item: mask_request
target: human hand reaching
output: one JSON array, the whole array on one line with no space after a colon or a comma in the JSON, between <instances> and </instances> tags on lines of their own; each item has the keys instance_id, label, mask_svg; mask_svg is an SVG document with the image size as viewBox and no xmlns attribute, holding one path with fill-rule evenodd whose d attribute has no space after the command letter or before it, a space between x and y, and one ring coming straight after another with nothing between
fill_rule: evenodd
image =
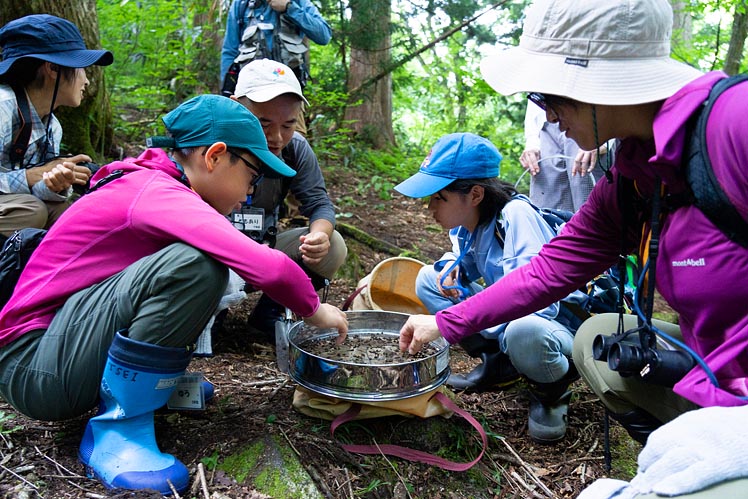
<instances>
[{"instance_id":1,"label":"human hand reaching","mask_svg":"<svg viewBox=\"0 0 748 499\"><path fill-rule=\"evenodd\" d=\"M527 149L523 151L519 159L520 162L523 167L530 172L531 175L536 175L539 173L540 169L539 163L540 159L540 150L536 149Z\"/></svg>"},{"instance_id":2,"label":"human hand reaching","mask_svg":"<svg viewBox=\"0 0 748 499\"><path fill-rule=\"evenodd\" d=\"M306 265L314 265L319 263L326 257L329 252L330 246L330 239L327 233L320 231L316 231L300 236L300 249L302 260Z\"/></svg>"},{"instance_id":3,"label":"human hand reaching","mask_svg":"<svg viewBox=\"0 0 748 499\"><path fill-rule=\"evenodd\" d=\"M424 345L441 337L441 334L437 326L435 316L431 315L411 315L401 329L399 335L399 347L401 351L414 354L421 350Z\"/></svg>"},{"instance_id":4,"label":"human hand reaching","mask_svg":"<svg viewBox=\"0 0 748 499\"><path fill-rule=\"evenodd\" d=\"M348 322L345 313L338 308L332 305L323 302L319 307L315 314L304 319L304 322L320 328L333 328L337 329L339 334L335 344L342 344L346 337L348 330Z\"/></svg>"}]
</instances>

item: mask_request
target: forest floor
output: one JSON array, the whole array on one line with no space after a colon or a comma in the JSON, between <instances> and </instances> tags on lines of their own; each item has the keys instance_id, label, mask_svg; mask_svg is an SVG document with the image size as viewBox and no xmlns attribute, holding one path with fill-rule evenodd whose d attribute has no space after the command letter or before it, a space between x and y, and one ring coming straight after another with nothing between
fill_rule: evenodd
<instances>
[{"instance_id":1,"label":"forest floor","mask_svg":"<svg viewBox=\"0 0 748 499\"><path fill-rule=\"evenodd\" d=\"M612 471L606 471L604 463L604 413L601 405L581 381L574 382L567 437L558 445L538 445L527 437L527 400L522 382L506 391L476 394L456 393L456 403L481 422L489 436L488 447L481 461L467 472L449 472L436 467L383 456L366 457L344 451L336 439L367 443L394 443L432 452L445 452L450 459L468 463L480 453L481 443L471 425L453 416L446 431L429 420L386 417L360 424L350 423L331 438L329 422L301 415L291 407L295 383L275 368L274 344L247 331L246 319L253 298L230 310L222 330L213 336L214 357L194 359L189 370L202 372L216 387L216 395L205 411L156 412L156 431L160 448L180 458L190 469L195 487L183 497L208 498L199 486L198 469L203 469L210 498L268 498L219 470L222 459L268 433L288 441L323 496L333 499L372 498L573 498L596 478L604 476L627 477L635 470L635 457L640 448L616 424L611 424ZM84 476L83 466L77 460L77 450L88 416L64 422L31 421L0 400L0 497L42 498L156 497L145 492L116 494ZM398 196L383 201L365 179L350 171L339 168L326 173L328 188L343 221L426 262L440 256L448 243L446 234L434 223L421 201ZM349 238L349 260L332 284L327 302L340 306L355 289L358 280L382 260L394 255ZM474 365L459 347L451 347L452 371L467 371Z\"/></svg>"}]
</instances>

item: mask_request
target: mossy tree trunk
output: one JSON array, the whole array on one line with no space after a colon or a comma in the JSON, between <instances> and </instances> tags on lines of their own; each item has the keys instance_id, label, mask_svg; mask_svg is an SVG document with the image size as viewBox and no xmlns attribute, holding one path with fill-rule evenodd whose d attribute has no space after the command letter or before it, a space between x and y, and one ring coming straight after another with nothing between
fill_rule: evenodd
<instances>
[{"instance_id":1,"label":"mossy tree trunk","mask_svg":"<svg viewBox=\"0 0 748 499\"><path fill-rule=\"evenodd\" d=\"M100 161L106 156L110 156L113 131L111 125L112 113L104 78L104 69L99 66L92 66L86 70L90 84L79 109L59 108L54 113L62 122L63 132L62 152L74 154L87 153L96 161ZM98 17L95 0L4 0L0 5L0 23L4 24L11 20L31 14L46 13L58 16L69 20L78 26L88 48L100 48Z\"/></svg>"}]
</instances>

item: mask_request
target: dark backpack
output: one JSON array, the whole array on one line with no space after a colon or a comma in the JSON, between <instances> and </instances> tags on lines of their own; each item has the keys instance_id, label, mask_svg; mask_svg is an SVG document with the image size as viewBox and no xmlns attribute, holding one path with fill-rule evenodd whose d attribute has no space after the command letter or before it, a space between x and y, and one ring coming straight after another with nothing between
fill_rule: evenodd
<instances>
[{"instance_id":1,"label":"dark backpack","mask_svg":"<svg viewBox=\"0 0 748 499\"><path fill-rule=\"evenodd\" d=\"M543 219L553 231L556 236L563 225L571 219L574 213L566 210L545 208L539 208L523 196L516 195L511 198L514 200L521 200L527 202ZM505 231L501 225L498 216L495 225L495 235L499 244L503 249L505 236Z\"/></svg>"},{"instance_id":2,"label":"dark backpack","mask_svg":"<svg viewBox=\"0 0 748 499\"><path fill-rule=\"evenodd\" d=\"M748 248L748 224L733 205L723 190L714 174L708 154L706 139L706 126L709 115L716 100L723 92L735 85L748 80L748 74L742 74L720 80L711 90L709 95L703 105L703 109L694 117L695 123L686 155L686 177L694 198L694 204L706 215L709 220L733 241L739 244L743 247Z\"/></svg>"},{"instance_id":3,"label":"dark backpack","mask_svg":"<svg viewBox=\"0 0 748 499\"><path fill-rule=\"evenodd\" d=\"M0 308L4 307L12 295L19 278L23 270L30 258L34 250L37 248L47 231L43 229L29 228L25 228L16 231L4 242L0 258Z\"/></svg>"},{"instance_id":4,"label":"dark backpack","mask_svg":"<svg viewBox=\"0 0 748 499\"><path fill-rule=\"evenodd\" d=\"M575 331L581 323L595 313L612 312L616 311L620 294L618 273L616 267L612 267L611 269L591 280L585 286L579 289L587 296L583 303L575 303L564 300L560 301L561 306L556 320L567 326L570 330ZM574 213L566 210L546 208L539 208L524 196L516 195L512 198L527 202L542 218L551 229L556 236L563 225L571 219ZM497 217L495 228L495 236L500 245L504 245L505 232ZM624 296L626 301L630 300L627 291Z\"/></svg>"}]
</instances>

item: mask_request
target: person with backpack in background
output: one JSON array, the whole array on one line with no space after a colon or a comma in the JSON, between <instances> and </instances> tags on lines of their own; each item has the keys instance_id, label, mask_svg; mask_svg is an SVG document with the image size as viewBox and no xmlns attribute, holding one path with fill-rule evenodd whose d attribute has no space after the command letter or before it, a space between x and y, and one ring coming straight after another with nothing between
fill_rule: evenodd
<instances>
[{"instance_id":1,"label":"person with backpack in background","mask_svg":"<svg viewBox=\"0 0 748 499\"><path fill-rule=\"evenodd\" d=\"M113 55L108 50L88 50L78 29L71 21L50 15L31 15L11 21L0 29L0 46L3 50L0 65L0 235L8 237L17 229L29 227L48 229L68 206L73 185L86 185L92 172L90 168L77 163L93 161L88 155L80 154L59 158L62 138L62 127L52 112L60 106L79 107L89 81L84 68L93 65L107 66L113 63Z\"/></svg>"},{"instance_id":2,"label":"person with backpack in background","mask_svg":"<svg viewBox=\"0 0 748 499\"><path fill-rule=\"evenodd\" d=\"M416 280L416 294L431 313L437 313L484 291L480 278L487 287L511 275L515 270L528 263L556 233L525 195L518 194L512 185L499 179L500 153L489 140L471 133L452 133L440 138L422 163L418 172L394 188L403 195L415 198L430 197L428 208L437 223L449 231L453 249L436 262L421 269ZM566 432L568 407L571 396L569 385L579 377L571 359L574 331L580 322L557 301L547 306L510 321L485 324L480 333L461 339L459 343L469 355L481 358L482 363L467 375L453 374L446 383L457 389L476 391L498 390L517 380L520 374L527 378L530 386L530 400L528 433L533 440L542 443L553 443L563 438ZM582 304L586 296L579 291L573 291L564 300Z\"/></svg>"},{"instance_id":3,"label":"person with backpack in background","mask_svg":"<svg viewBox=\"0 0 748 499\"><path fill-rule=\"evenodd\" d=\"M158 450L152 412L166 404L191 360L196 341L225 292L230 268L255 289L260 289L314 326L338 329L341 342L347 332L347 319L342 310L321 302L307 275L287 255L257 243L236 230L226 217L265 177L294 175L294 171L269 151L259 121L238 102L216 95L201 95L185 102L162 118L169 136L151 138L149 148L138 157L103 165L92 178L93 188L69 207L51 228L24 268L12 297L0 313L0 395L18 411L34 419L60 420L78 417L98 406L100 411L87 423L78 454L90 477L96 477L109 488L154 489L163 494L183 493L189 486L189 470L176 458Z\"/></svg>"},{"instance_id":4,"label":"person with backpack in background","mask_svg":"<svg viewBox=\"0 0 748 499\"><path fill-rule=\"evenodd\" d=\"M400 332L401 349L417 352L423 344L441 335L454 343L492 324L510 321L555 301L638 248L642 267L636 316L601 313L587 320L576 333L573 362L614 419L641 443L658 427L693 409L720 406L734 408L748 406L748 322L746 318L747 287L731 284L748 272L747 238L748 186L743 166L748 155L748 135L742 121L748 112L748 82L744 76L728 79L722 71L706 73L670 58L673 12L667 0L537 0L527 9L520 45L484 58L480 67L485 81L503 95L523 92L584 149L592 149L612 138L620 139L615 164L563 230L526 265L472 298L431 316L412 316ZM716 470L694 468L688 487L673 485L667 495L690 494L724 479L746 476L743 447L728 447ZM677 325L650 319L655 288L679 316ZM656 458L660 476L676 475L702 452L692 447L685 460ZM705 447L722 432L744 432L740 425L714 427L702 425L700 439ZM707 177L716 179L721 196L705 192ZM666 449L662 440L654 439L649 456ZM721 215L734 212L727 225ZM721 206L715 216L709 205ZM696 172L708 173L694 182ZM716 85L720 95L709 96Z\"/></svg>"},{"instance_id":5,"label":"person with backpack in background","mask_svg":"<svg viewBox=\"0 0 748 499\"><path fill-rule=\"evenodd\" d=\"M233 0L229 9L222 49L220 72L222 80L222 94L227 97L233 95L240 70L251 61L259 59L271 59L289 66L297 78L303 91L310 77L309 68L309 52L308 39L320 45L328 45L332 36L332 30L315 5L309 0ZM302 105L296 127L301 133L306 134L304 115L304 109Z\"/></svg>"},{"instance_id":6,"label":"person with backpack in background","mask_svg":"<svg viewBox=\"0 0 748 499\"><path fill-rule=\"evenodd\" d=\"M242 207L241 211L250 210L257 214L259 234L266 234L272 228L276 233L274 247L289 256L303 268L317 290L326 287L347 257L347 247L342 237L335 229L335 208L329 196L318 160L308 141L295 128L301 106L307 102L303 95L298 81L289 67L269 59L251 61L240 72L235 94L231 98L244 106L260 121L270 151L288 164L295 172L294 177L266 179ZM255 329L272 336L275 330L275 323L283 317L284 307L263 293L249 318L249 322ZM309 225L278 232L284 201L290 193L298 201L300 213L309 219Z\"/></svg>"}]
</instances>

